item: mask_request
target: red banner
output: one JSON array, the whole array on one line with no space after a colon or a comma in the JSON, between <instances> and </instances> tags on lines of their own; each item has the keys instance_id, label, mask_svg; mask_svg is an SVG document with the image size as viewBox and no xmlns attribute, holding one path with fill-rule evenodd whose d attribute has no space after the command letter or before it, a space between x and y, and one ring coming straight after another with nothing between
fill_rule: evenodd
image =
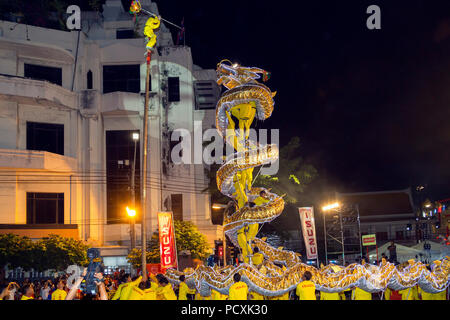
<instances>
[{"instance_id":1,"label":"red banner","mask_svg":"<svg viewBox=\"0 0 450 320\"><path fill-rule=\"evenodd\" d=\"M161 269L163 270L171 268L177 268L177 258L174 229L173 218L172 212L158 212L158 225L160 245L160 249Z\"/></svg>"},{"instance_id":2,"label":"red banner","mask_svg":"<svg viewBox=\"0 0 450 320\"><path fill-rule=\"evenodd\" d=\"M307 259L317 259L317 249L318 249L315 232L315 225L314 218L313 207L299 207L299 211L302 227L302 231L304 239L307 255Z\"/></svg>"}]
</instances>

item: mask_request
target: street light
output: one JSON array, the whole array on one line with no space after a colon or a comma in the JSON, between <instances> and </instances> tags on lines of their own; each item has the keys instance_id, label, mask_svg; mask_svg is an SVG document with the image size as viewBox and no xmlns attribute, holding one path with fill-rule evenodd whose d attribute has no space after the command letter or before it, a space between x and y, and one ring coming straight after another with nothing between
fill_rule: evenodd
<instances>
[{"instance_id":1,"label":"street light","mask_svg":"<svg viewBox=\"0 0 450 320\"><path fill-rule=\"evenodd\" d=\"M341 237L342 253L343 264L345 267L345 256L344 251L345 253L344 242L344 238L342 220L342 215L340 211L339 212L339 216L341 233ZM323 206L322 210L324 213L331 210L340 208L341 207L340 203L336 202L331 204ZM323 214L324 226L325 249L326 259L326 264L328 264L327 249L327 241L326 237L327 233L326 228L326 223L325 214Z\"/></svg>"},{"instance_id":2,"label":"street light","mask_svg":"<svg viewBox=\"0 0 450 320\"><path fill-rule=\"evenodd\" d=\"M227 264L226 261L226 237L224 229L224 226L223 229L223 256L224 266L228 265ZM217 203L213 203L212 208L212 209L217 210L223 209L227 208L227 205Z\"/></svg>"},{"instance_id":3,"label":"street light","mask_svg":"<svg viewBox=\"0 0 450 320\"><path fill-rule=\"evenodd\" d=\"M135 176L136 158L137 142L139 139L139 133L133 131L132 138L134 142L134 157L131 170L132 170L131 179L131 202L132 208L136 208L135 201ZM127 213L132 219L131 228L132 226L131 233L131 248L132 250L135 246L135 224L134 226L135 221L134 216L135 218L136 213L135 209L131 210L127 207Z\"/></svg>"},{"instance_id":4,"label":"street light","mask_svg":"<svg viewBox=\"0 0 450 320\"><path fill-rule=\"evenodd\" d=\"M130 224L131 248L132 250L135 246L135 222L136 210L134 209L130 209L127 205L126 210L127 214L130 218Z\"/></svg>"}]
</instances>

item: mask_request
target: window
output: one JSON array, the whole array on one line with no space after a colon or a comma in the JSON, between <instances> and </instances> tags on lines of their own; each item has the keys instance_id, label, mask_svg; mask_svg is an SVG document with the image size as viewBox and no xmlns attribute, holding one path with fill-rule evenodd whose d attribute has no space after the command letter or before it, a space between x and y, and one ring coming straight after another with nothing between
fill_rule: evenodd
<instances>
[{"instance_id":1,"label":"window","mask_svg":"<svg viewBox=\"0 0 450 320\"><path fill-rule=\"evenodd\" d=\"M174 220L178 220L183 221L183 211L182 198L182 194L171 194L171 200L173 216Z\"/></svg>"},{"instance_id":2,"label":"window","mask_svg":"<svg viewBox=\"0 0 450 320\"><path fill-rule=\"evenodd\" d=\"M103 66L103 93L115 92L117 91L139 93L140 91L140 65L138 64L136 65L125 65ZM150 88L151 91L151 85Z\"/></svg>"},{"instance_id":3,"label":"window","mask_svg":"<svg viewBox=\"0 0 450 320\"><path fill-rule=\"evenodd\" d=\"M215 81L198 80L194 82L194 90L195 94L196 110L211 109L216 109L216 104L219 98L220 94L220 89Z\"/></svg>"},{"instance_id":4,"label":"window","mask_svg":"<svg viewBox=\"0 0 450 320\"><path fill-rule=\"evenodd\" d=\"M64 224L64 193L27 193L27 224Z\"/></svg>"},{"instance_id":5,"label":"window","mask_svg":"<svg viewBox=\"0 0 450 320\"><path fill-rule=\"evenodd\" d=\"M134 30L130 29L126 29L128 30L116 30L116 39L128 39L135 38Z\"/></svg>"},{"instance_id":6,"label":"window","mask_svg":"<svg viewBox=\"0 0 450 320\"><path fill-rule=\"evenodd\" d=\"M135 130L112 130L106 132L106 167L107 215L107 224L122 223L129 223L129 219L125 211L126 206L130 206L132 202L131 193L131 185L132 163L134 159L135 142L132 138L132 134L136 132ZM137 210L136 222L140 220L139 212L141 212L139 208L140 198L140 147L139 140L136 144L135 188L135 203Z\"/></svg>"},{"instance_id":7,"label":"window","mask_svg":"<svg viewBox=\"0 0 450 320\"><path fill-rule=\"evenodd\" d=\"M29 64L24 64L24 77L25 77L37 80L45 80L58 85L62 85L62 68L44 66Z\"/></svg>"},{"instance_id":8,"label":"window","mask_svg":"<svg viewBox=\"0 0 450 320\"><path fill-rule=\"evenodd\" d=\"M87 89L93 89L93 75L91 70L89 70L87 74Z\"/></svg>"},{"instance_id":9,"label":"window","mask_svg":"<svg viewBox=\"0 0 450 320\"><path fill-rule=\"evenodd\" d=\"M179 77L169 77L168 80L168 100L169 102L173 102L180 101L180 94Z\"/></svg>"},{"instance_id":10,"label":"window","mask_svg":"<svg viewBox=\"0 0 450 320\"><path fill-rule=\"evenodd\" d=\"M64 125L60 124L41 123L33 122L27 122L27 149L30 150L45 151L54 153L64 155Z\"/></svg>"}]
</instances>

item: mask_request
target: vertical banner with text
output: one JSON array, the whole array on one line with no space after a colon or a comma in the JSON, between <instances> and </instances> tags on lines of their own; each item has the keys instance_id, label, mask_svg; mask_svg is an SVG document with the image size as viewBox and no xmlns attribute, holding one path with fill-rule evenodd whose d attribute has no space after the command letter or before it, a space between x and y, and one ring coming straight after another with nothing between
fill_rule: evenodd
<instances>
[{"instance_id":1,"label":"vertical banner with text","mask_svg":"<svg viewBox=\"0 0 450 320\"><path fill-rule=\"evenodd\" d=\"M173 218L172 212L158 212L158 225L160 245L160 249L161 269L177 268L177 256L175 238Z\"/></svg>"},{"instance_id":2,"label":"vertical banner with text","mask_svg":"<svg viewBox=\"0 0 450 320\"><path fill-rule=\"evenodd\" d=\"M302 231L304 239L307 255L307 259L317 259L317 250L318 248L316 238L315 227L313 207L301 207L297 209L299 209L299 213L302 227Z\"/></svg>"}]
</instances>

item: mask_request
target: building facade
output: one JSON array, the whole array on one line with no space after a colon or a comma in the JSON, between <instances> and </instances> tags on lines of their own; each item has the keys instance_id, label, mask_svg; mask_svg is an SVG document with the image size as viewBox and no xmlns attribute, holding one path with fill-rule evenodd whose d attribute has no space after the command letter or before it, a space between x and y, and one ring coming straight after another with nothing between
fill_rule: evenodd
<instances>
[{"instance_id":1,"label":"building facade","mask_svg":"<svg viewBox=\"0 0 450 320\"><path fill-rule=\"evenodd\" d=\"M137 215L135 229L138 246L140 242L140 190L147 188L147 237L157 230L157 212L172 210L176 219L192 221L213 246L214 240L222 237L222 227L211 223L211 196L204 191L209 182L203 164L173 164L170 155L174 142L170 138L173 131L181 128L193 133L195 121L200 121L203 129L214 127L215 103L220 92L215 82L215 71L202 69L193 63L190 47L174 45L169 29L162 24L158 33L157 49L152 54L150 75L148 179L144 182L140 179L146 71L145 56L145 40L142 35L144 18L136 30L132 15L125 11L120 0L108 0L103 7L103 13L81 12L81 30L65 31L36 27L8 21L0 21L0 176L0 233L12 232L34 238L40 238L51 233L78 238L102 249L102 255L123 261L130 245L130 221L124 209L132 204L131 192L132 166L136 154L135 170ZM156 3L141 1L144 8L158 14ZM132 133L139 133L139 139L134 142Z\"/></svg>"}]
</instances>

